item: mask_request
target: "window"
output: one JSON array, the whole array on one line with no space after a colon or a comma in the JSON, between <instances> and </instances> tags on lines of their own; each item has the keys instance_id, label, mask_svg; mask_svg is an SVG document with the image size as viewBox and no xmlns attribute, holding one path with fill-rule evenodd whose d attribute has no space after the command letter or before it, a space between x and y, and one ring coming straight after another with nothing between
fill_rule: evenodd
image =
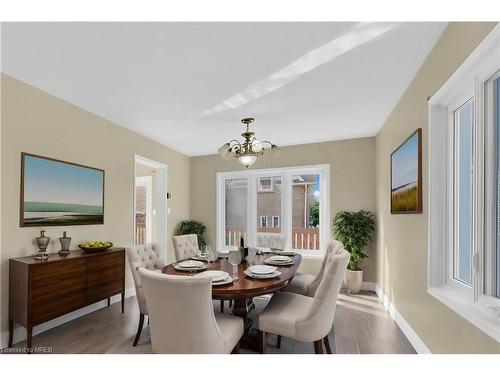
<instances>
[{"instance_id":1,"label":"window","mask_svg":"<svg viewBox=\"0 0 500 375\"><path fill-rule=\"evenodd\" d=\"M217 238L220 248L229 249L238 245L240 236L245 236L245 242L250 246L261 245L268 241L283 243L285 248L300 251L305 255L320 256L329 238L330 211L322 207L329 207L329 165L223 172L217 173ZM238 193L232 191L240 186Z\"/></svg>"},{"instance_id":2,"label":"window","mask_svg":"<svg viewBox=\"0 0 500 375\"><path fill-rule=\"evenodd\" d=\"M268 217L266 216L260 216L260 227L265 228L267 227L267 221Z\"/></svg>"},{"instance_id":3,"label":"window","mask_svg":"<svg viewBox=\"0 0 500 375\"><path fill-rule=\"evenodd\" d=\"M246 241L247 231L246 233L247 222L247 204L246 200L247 192L247 179L226 179L224 184L225 188L225 212L224 216L225 220L225 227L226 229L224 242L225 246L239 246L241 237Z\"/></svg>"},{"instance_id":4,"label":"window","mask_svg":"<svg viewBox=\"0 0 500 375\"><path fill-rule=\"evenodd\" d=\"M429 101L429 233L428 292L433 296L496 340L500 342L500 326L498 322L500 279L500 149L499 100L500 64L497 53L500 48L500 26L497 26L464 63Z\"/></svg>"},{"instance_id":5,"label":"window","mask_svg":"<svg viewBox=\"0 0 500 375\"><path fill-rule=\"evenodd\" d=\"M279 228L280 226L280 217L278 216L272 216L272 227L275 228Z\"/></svg>"},{"instance_id":6,"label":"window","mask_svg":"<svg viewBox=\"0 0 500 375\"><path fill-rule=\"evenodd\" d=\"M261 177L263 178L258 178L258 192L273 192L273 178L271 177Z\"/></svg>"},{"instance_id":7,"label":"window","mask_svg":"<svg viewBox=\"0 0 500 375\"><path fill-rule=\"evenodd\" d=\"M471 266L472 250L472 161L473 113L473 100L469 99L458 108L453 111L453 132L454 142L453 169L454 179L453 183L454 199L454 242L452 250L453 268L453 278L458 281L470 286L472 283L472 270Z\"/></svg>"}]
</instances>

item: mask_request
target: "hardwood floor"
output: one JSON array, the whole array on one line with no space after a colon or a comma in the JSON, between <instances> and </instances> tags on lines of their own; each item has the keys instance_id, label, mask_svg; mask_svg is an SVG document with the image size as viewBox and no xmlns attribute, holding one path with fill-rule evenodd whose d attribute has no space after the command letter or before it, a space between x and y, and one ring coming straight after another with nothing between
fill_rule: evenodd
<instances>
[{"instance_id":1,"label":"hardwood floor","mask_svg":"<svg viewBox=\"0 0 500 375\"><path fill-rule=\"evenodd\" d=\"M120 303L114 304L42 333L33 337L33 347L52 347L53 353L109 353L140 354L151 353L149 327L145 325L137 347L132 346L137 327L139 314L134 296L125 301L125 314L121 314ZM399 328L380 303L376 295L370 292L364 292L358 295L350 295L342 293L339 297L334 324L335 338L331 332L330 336L332 347L334 338L337 353L342 354L380 354L384 353L401 354L411 354L416 352ZM314 353L314 347L312 343L302 343L283 337L280 349L276 348L276 335L267 335L267 353L298 354L305 354ZM256 308L249 315L256 323L258 314L268 302L264 299L255 299ZM13 347L23 347L26 342L20 342ZM220 303L216 302L213 307L218 311ZM251 353L242 349L239 353Z\"/></svg>"}]
</instances>

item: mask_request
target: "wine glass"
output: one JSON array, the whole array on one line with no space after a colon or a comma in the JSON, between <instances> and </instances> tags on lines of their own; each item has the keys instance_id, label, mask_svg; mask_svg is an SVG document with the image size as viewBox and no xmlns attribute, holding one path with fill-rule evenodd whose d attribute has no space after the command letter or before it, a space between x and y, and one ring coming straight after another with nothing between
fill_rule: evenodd
<instances>
[{"instance_id":1,"label":"wine glass","mask_svg":"<svg viewBox=\"0 0 500 375\"><path fill-rule=\"evenodd\" d=\"M232 276L235 281L238 277L237 266L242 262L241 253L239 250L231 250L230 249L228 258L229 262L232 266Z\"/></svg>"}]
</instances>

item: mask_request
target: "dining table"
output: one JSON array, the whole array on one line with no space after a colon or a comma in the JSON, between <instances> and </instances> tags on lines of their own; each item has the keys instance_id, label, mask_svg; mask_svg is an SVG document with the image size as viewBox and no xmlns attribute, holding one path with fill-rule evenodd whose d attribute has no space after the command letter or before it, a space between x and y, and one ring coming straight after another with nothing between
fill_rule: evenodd
<instances>
[{"instance_id":1,"label":"dining table","mask_svg":"<svg viewBox=\"0 0 500 375\"><path fill-rule=\"evenodd\" d=\"M270 279L254 279L243 272L251 265L264 264L265 259L275 254L273 253L256 255L252 262L243 261L236 266L231 265L227 257L223 255L213 262L207 262L207 270L219 270L228 272L232 276L237 276L231 284L218 286L212 286L212 298L215 300L228 300L233 301L232 310L233 315L241 317L244 322L244 334L240 342L240 347L252 350L258 352L262 352L262 344L260 339L258 330L252 329L253 322L248 316L251 309L255 307L253 304L253 298L278 292L282 289L291 281L300 265L302 257L299 253L289 257L294 259L293 265L283 266L274 266L282 273L278 276ZM171 275L189 275L193 276L205 270L197 272L176 270L175 265L179 262L176 262L165 266L162 270L163 273Z\"/></svg>"}]
</instances>

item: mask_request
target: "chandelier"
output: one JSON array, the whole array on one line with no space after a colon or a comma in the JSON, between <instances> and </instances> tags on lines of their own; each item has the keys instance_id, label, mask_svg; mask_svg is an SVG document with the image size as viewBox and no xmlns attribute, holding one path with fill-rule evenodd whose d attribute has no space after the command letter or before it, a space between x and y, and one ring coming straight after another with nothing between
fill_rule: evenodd
<instances>
[{"instance_id":1,"label":"chandelier","mask_svg":"<svg viewBox=\"0 0 500 375\"><path fill-rule=\"evenodd\" d=\"M249 131L249 126L254 120L254 118L245 118L240 121L246 126L246 131L241 134L244 139L242 143L237 140L231 140L218 149L220 156L226 160L228 160L233 156L237 158L240 164L248 168L250 166L254 164L258 156L262 156L265 151L270 149L276 157L278 153L278 146L268 141L260 141L255 138L255 133Z\"/></svg>"}]
</instances>

